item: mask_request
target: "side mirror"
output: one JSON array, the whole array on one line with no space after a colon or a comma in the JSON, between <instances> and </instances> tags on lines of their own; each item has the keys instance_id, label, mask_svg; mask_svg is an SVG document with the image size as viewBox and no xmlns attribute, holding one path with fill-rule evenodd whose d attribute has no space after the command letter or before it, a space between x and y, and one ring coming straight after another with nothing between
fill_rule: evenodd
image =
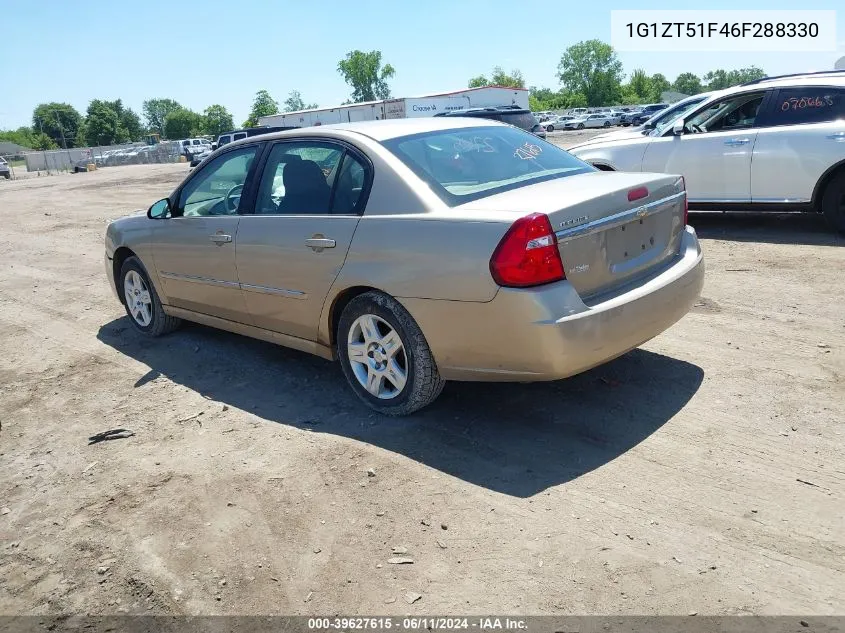
<instances>
[{"instance_id":1,"label":"side mirror","mask_svg":"<svg viewBox=\"0 0 845 633\"><path fill-rule=\"evenodd\" d=\"M165 219L171 217L171 211L169 199L165 198L155 203L148 209L147 216L151 219Z\"/></svg>"},{"instance_id":2,"label":"side mirror","mask_svg":"<svg viewBox=\"0 0 845 633\"><path fill-rule=\"evenodd\" d=\"M674 123L672 130L673 134L677 136L683 135L685 131L684 121L681 119Z\"/></svg>"}]
</instances>

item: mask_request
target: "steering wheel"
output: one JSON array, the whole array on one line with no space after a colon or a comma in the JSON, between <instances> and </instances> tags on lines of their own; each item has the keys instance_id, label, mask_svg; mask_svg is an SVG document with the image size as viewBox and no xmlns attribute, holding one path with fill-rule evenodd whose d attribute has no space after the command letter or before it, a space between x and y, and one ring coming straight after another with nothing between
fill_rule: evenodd
<instances>
[{"instance_id":1,"label":"steering wheel","mask_svg":"<svg viewBox=\"0 0 845 633\"><path fill-rule=\"evenodd\" d=\"M691 123L690 122L690 127L693 132L696 133L702 133L703 131L701 127L695 124Z\"/></svg>"},{"instance_id":2,"label":"steering wheel","mask_svg":"<svg viewBox=\"0 0 845 633\"><path fill-rule=\"evenodd\" d=\"M239 203L240 194L244 187L243 183L238 185L236 185L228 190L225 196L225 206L227 211L236 211ZM238 203L233 202L235 197L239 198L238 199Z\"/></svg>"}]
</instances>

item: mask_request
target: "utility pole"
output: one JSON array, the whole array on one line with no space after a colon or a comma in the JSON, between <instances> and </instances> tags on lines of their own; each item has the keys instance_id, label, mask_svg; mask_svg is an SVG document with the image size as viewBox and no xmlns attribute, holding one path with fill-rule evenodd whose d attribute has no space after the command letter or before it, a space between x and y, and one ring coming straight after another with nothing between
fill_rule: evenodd
<instances>
[{"instance_id":1,"label":"utility pole","mask_svg":"<svg viewBox=\"0 0 845 633\"><path fill-rule=\"evenodd\" d=\"M73 161L70 153L68 149L62 125L59 118L58 112L54 109L54 114L59 127L63 144L63 147L67 153L69 162L69 169L73 168Z\"/></svg>"}]
</instances>

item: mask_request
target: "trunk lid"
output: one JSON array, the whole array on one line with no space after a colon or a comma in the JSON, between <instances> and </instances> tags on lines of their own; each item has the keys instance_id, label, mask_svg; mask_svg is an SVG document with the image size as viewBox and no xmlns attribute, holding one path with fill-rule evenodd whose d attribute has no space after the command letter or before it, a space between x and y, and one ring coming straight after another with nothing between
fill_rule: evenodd
<instances>
[{"instance_id":1,"label":"trunk lid","mask_svg":"<svg viewBox=\"0 0 845 633\"><path fill-rule=\"evenodd\" d=\"M457 208L469 212L483 212L492 219L511 220L533 213L543 213L548 216L558 239L558 247L567 277L584 301L615 290L661 267L678 255L684 226L685 200L682 179L678 176L661 174L608 172L592 172L530 185L477 200Z\"/></svg>"}]
</instances>

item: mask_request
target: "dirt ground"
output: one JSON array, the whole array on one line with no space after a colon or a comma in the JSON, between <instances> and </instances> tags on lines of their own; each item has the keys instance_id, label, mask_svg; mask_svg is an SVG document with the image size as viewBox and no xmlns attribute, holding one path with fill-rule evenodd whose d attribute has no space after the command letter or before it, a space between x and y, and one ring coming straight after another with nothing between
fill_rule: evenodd
<instances>
[{"instance_id":1,"label":"dirt ground","mask_svg":"<svg viewBox=\"0 0 845 633\"><path fill-rule=\"evenodd\" d=\"M435 405L410 419L385 419L369 412L350 394L335 363L195 325L150 342L136 333L104 280L102 236L107 222L166 195L188 170L185 165L113 167L90 173L0 184L0 613L323 614L770 614L840 614L845 612L845 281L845 244L815 216L691 215L702 240L709 269L703 295L693 312L665 334L614 362L564 382L527 385L449 384ZM129 429L134 436L89 445L88 437L115 427ZM412 558L411 564L390 564L396 556Z\"/></svg>"}]
</instances>

